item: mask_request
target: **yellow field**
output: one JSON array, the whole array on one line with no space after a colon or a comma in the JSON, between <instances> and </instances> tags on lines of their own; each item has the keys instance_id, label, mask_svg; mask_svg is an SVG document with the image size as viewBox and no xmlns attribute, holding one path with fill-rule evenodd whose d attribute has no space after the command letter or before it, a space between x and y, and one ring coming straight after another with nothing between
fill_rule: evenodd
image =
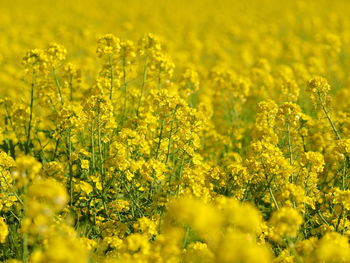
<instances>
[{"instance_id":1,"label":"yellow field","mask_svg":"<svg viewBox=\"0 0 350 263\"><path fill-rule=\"evenodd\" d=\"M179 0L74 0L0 0L0 261L10 263L111 263L136 262L261 263L270 262L323 263L350 262L350 2L345 0L292 1L262 0L195 0L191 1Z\"/></svg>"}]
</instances>

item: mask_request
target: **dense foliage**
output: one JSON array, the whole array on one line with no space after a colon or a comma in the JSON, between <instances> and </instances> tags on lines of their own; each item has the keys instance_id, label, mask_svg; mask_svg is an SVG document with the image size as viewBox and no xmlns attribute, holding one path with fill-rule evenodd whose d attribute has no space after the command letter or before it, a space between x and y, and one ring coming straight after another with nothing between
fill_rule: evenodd
<instances>
[{"instance_id":1,"label":"dense foliage","mask_svg":"<svg viewBox=\"0 0 350 263\"><path fill-rule=\"evenodd\" d=\"M350 172L350 36L349 1L295 1L259 0L240 1L178 0L78 1L12 0L0 2L0 260L9 263L25 263L206 262L210 263L249 262L350 262Z\"/></svg>"}]
</instances>

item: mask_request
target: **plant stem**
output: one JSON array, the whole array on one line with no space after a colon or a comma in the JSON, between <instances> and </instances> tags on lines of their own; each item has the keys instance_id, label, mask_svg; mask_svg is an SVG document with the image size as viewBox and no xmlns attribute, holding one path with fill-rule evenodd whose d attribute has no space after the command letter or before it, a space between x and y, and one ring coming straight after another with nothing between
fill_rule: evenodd
<instances>
[{"instance_id":1,"label":"plant stem","mask_svg":"<svg viewBox=\"0 0 350 263\"><path fill-rule=\"evenodd\" d=\"M161 122L161 124L159 136L156 150L155 157L156 161L158 158L159 152L162 138L163 134L164 124L165 120L163 119Z\"/></svg>"},{"instance_id":2,"label":"plant stem","mask_svg":"<svg viewBox=\"0 0 350 263\"><path fill-rule=\"evenodd\" d=\"M113 94L114 78L114 67L113 65L111 56L109 56L109 60L110 72L111 76L110 74L110 97L109 95L110 100L112 100Z\"/></svg>"},{"instance_id":3,"label":"plant stem","mask_svg":"<svg viewBox=\"0 0 350 263\"><path fill-rule=\"evenodd\" d=\"M126 114L127 100L127 90L126 73L126 62L124 57L122 61L123 73L123 77L124 93L124 101L123 112L122 119L124 120Z\"/></svg>"},{"instance_id":4,"label":"plant stem","mask_svg":"<svg viewBox=\"0 0 350 263\"><path fill-rule=\"evenodd\" d=\"M60 98L61 105L65 104L64 103L61 89L61 85L58 78L56 73L56 69L54 67L53 70L53 75L55 80L56 86L57 86Z\"/></svg>"},{"instance_id":5,"label":"plant stem","mask_svg":"<svg viewBox=\"0 0 350 263\"><path fill-rule=\"evenodd\" d=\"M31 91L30 108L30 113L28 127L27 137L25 153L28 154L30 150L29 148L30 140L31 130L32 126L33 112L34 102L34 98L35 80L35 72L33 69L32 76Z\"/></svg>"},{"instance_id":6,"label":"plant stem","mask_svg":"<svg viewBox=\"0 0 350 263\"><path fill-rule=\"evenodd\" d=\"M178 106L177 104L174 110L172 119L170 129L168 140L168 146L166 158L166 162L164 163L168 163L169 155L170 154L171 140L173 130L173 126L175 118L176 111L177 111Z\"/></svg>"},{"instance_id":7,"label":"plant stem","mask_svg":"<svg viewBox=\"0 0 350 263\"><path fill-rule=\"evenodd\" d=\"M72 207L73 199L73 178L72 161L72 149L71 136L71 132L69 130L67 141L68 139L68 149L69 167L69 186L70 200L70 204Z\"/></svg>"},{"instance_id":8,"label":"plant stem","mask_svg":"<svg viewBox=\"0 0 350 263\"><path fill-rule=\"evenodd\" d=\"M145 85L147 80L147 71L148 61L148 57L146 57L146 60L143 73L143 79L142 81L141 90L138 103L136 114L138 117L139 111L139 109L141 105L142 99L144 92Z\"/></svg>"},{"instance_id":9,"label":"plant stem","mask_svg":"<svg viewBox=\"0 0 350 263\"><path fill-rule=\"evenodd\" d=\"M272 199L277 209L279 209L279 206L272 191L271 187L269 187L269 192Z\"/></svg>"}]
</instances>

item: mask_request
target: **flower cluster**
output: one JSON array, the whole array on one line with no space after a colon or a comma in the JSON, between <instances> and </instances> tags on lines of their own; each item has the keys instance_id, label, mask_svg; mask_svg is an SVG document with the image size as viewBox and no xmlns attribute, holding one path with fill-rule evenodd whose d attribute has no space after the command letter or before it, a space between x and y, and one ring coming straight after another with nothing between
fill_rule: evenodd
<instances>
[{"instance_id":1,"label":"flower cluster","mask_svg":"<svg viewBox=\"0 0 350 263\"><path fill-rule=\"evenodd\" d=\"M46 263L197 262L213 263L250 262L254 263L301 262L350 262L350 80L348 72L350 54L349 1L301 1L249 0L249 9L245 1L218 0L214 4L208 0L144 1L79 1L11 0L0 4L0 202L0 261L8 263Z\"/></svg>"}]
</instances>

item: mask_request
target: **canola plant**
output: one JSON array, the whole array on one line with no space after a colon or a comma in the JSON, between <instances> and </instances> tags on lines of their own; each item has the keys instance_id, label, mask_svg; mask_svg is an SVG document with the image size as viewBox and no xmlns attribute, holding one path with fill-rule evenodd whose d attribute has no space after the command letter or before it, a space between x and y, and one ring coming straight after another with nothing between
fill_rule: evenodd
<instances>
[{"instance_id":1,"label":"canola plant","mask_svg":"<svg viewBox=\"0 0 350 263\"><path fill-rule=\"evenodd\" d=\"M0 262L12 263L113 263L134 262L263 263L268 262L323 263L350 262L350 18L350 2L345 0L300 0L283 2L275 0L195 0L191 1L179 0L100 0L53 1L45 0L0 0Z\"/></svg>"}]
</instances>

